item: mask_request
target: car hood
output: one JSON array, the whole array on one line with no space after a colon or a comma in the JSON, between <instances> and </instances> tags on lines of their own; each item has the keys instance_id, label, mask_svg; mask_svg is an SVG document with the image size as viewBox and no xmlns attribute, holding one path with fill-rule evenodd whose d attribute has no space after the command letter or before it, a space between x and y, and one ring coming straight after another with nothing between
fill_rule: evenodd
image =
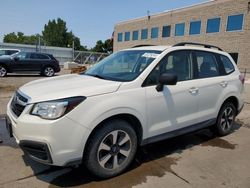
<instances>
[{"instance_id":1,"label":"car hood","mask_svg":"<svg viewBox=\"0 0 250 188\"><path fill-rule=\"evenodd\" d=\"M26 95L29 99L29 103L33 103L45 101L65 98L69 97L80 96L90 97L92 96L110 93L117 91L121 83L122 82L118 82L101 79L85 75L72 74L50 78L42 79L30 82L19 88L19 93Z\"/></svg>"}]
</instances>

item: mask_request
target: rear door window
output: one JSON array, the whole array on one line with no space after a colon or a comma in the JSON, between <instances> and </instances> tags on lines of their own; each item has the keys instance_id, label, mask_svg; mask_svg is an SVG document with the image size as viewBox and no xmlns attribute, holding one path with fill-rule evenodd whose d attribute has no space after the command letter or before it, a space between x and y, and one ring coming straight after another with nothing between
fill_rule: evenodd
<instances>
[{"instance_id":1,"label":"rear door window","mask_svg":"<svg viewBox=\"0 0 250 188\"><path fill-rule=\"evenodd\" d=\"M215 55L213 53L202 51L197 51L195 52L196 56L197 63L198 69L198 78L204 78L215 77L220 75L219 70L219 68L216 59Z\"/></svg>"},{"instance_id":2,"label":"rear door window","mask_svg":"<svg viewBox=\"0 0 250 188\"><path fill-rule=\"evenodd\" d=\"M223 55L220 55L220 59L222 63L226 74L230 74L230 73L234 72L235 69L233 64L232 63L229 58Z\"/></svg>"},{"instance_id":3,"label":"rear door window","mask_svg":"<svg viewBox=\"0 0 250 188\"><path fill-rule=\"evenodd\" d=\"M47 60L50 58L48 56L41 54L32 53L31 55L31 59L42 60Z\"/></svg>"}]
</instances>

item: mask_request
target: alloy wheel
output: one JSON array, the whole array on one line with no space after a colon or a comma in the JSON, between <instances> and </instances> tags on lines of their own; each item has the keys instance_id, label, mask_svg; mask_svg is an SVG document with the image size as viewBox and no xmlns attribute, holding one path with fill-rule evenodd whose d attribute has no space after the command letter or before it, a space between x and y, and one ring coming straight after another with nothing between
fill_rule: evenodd
<instances>
[{"instance_id":1,"label":"alloy wheel","mask_svg":"<svg viewBox=\"0 0 250 188\"><path fill-rule=\"evenodd\" d=\"M117 130L110 132L101 142L98 149L97 156L97 158L100 166L106 169L113 170L118 168L126 161L130 154L131 150L131 139L129 135L125 132L121 130Z\"/></svg>"},{"instance_id":2,"label":"alloy wheel","mask_svg":"<svg viewBox=\"0 0 250 188\"><path fill-rule=\"evenodd\" d=\"M220 122L221 129L225 132L226 132L231 129L234 119L235 113L234 115L234 111L231 106L228 106L223 112L221 117Z\"/></svg>"},{"instance_id":3,"label":"alloy wheel","mask_svg":"<svg viewBox=\"0 0 250 188\"><path fill-rule=\"evenodd\" d=\"M5 76L7 72L5 68L1 66L0 67L0 77L4 77Z\"/></svg>"},{"instance_id":4,"label":"alloy wheel","mask_svg":"<svg viewBox=\"0 0 250 188\"><path fill-rule=\"evenodd\" d=\"M54 69L50 67L46 67L44 71L44 75L48 77L50 77L54 75Z\"/></svg>"}]
</instances>

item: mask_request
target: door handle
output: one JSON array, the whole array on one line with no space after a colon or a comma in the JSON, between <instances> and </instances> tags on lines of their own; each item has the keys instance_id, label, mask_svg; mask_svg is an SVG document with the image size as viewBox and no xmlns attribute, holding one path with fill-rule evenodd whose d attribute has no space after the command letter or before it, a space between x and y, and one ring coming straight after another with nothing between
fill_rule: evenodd
<instances>
[{"instance_id":1,"label":"door handle","mask_svg":"<svg viewBox=\"0 0 250 188\"><path fill-rule=\"evenodd\" d=\"M192 94L197 94L199 90L198 88L194 87L193 87L189 89L189 93Z\"/></svg>"},{"instance_id":2,"label":"door handle","mask_svg":"<svg viewBox=\"0 0 250 188\"><path fill-rule=\"evenodd\" d=\"M221 86L225 88L226 86L227 88L228 83L226 81L222 81L220 84Z\"/></svg>"}]
</instances>

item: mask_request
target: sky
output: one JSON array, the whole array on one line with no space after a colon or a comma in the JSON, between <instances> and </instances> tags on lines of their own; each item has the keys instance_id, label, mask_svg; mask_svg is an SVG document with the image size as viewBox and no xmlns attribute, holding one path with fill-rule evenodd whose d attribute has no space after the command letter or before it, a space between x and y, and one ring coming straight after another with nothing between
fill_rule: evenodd
<instances>
[{"instance_id":1,"label":"sky","mask_svg":"<svg viewBox=\"0 0 250 188\"><path fill-rule=\"evenodd\" d=\"M0 42L2 42L4 35L9 33L21 31L26 35L37 34L37 33L41 34L45 24L47 24L49 20L61 18L66 22L68 30L73 32L81 40L81 44L90 48L94 46L97 40L105 40L110 38L114 29L114 25L119 22L140 17L146 16L149 9L151 15L157 13L187 6L207 1L208 0L122 0L54 0L1 0L0 9Z\"/></svg>"}]
</instances>

